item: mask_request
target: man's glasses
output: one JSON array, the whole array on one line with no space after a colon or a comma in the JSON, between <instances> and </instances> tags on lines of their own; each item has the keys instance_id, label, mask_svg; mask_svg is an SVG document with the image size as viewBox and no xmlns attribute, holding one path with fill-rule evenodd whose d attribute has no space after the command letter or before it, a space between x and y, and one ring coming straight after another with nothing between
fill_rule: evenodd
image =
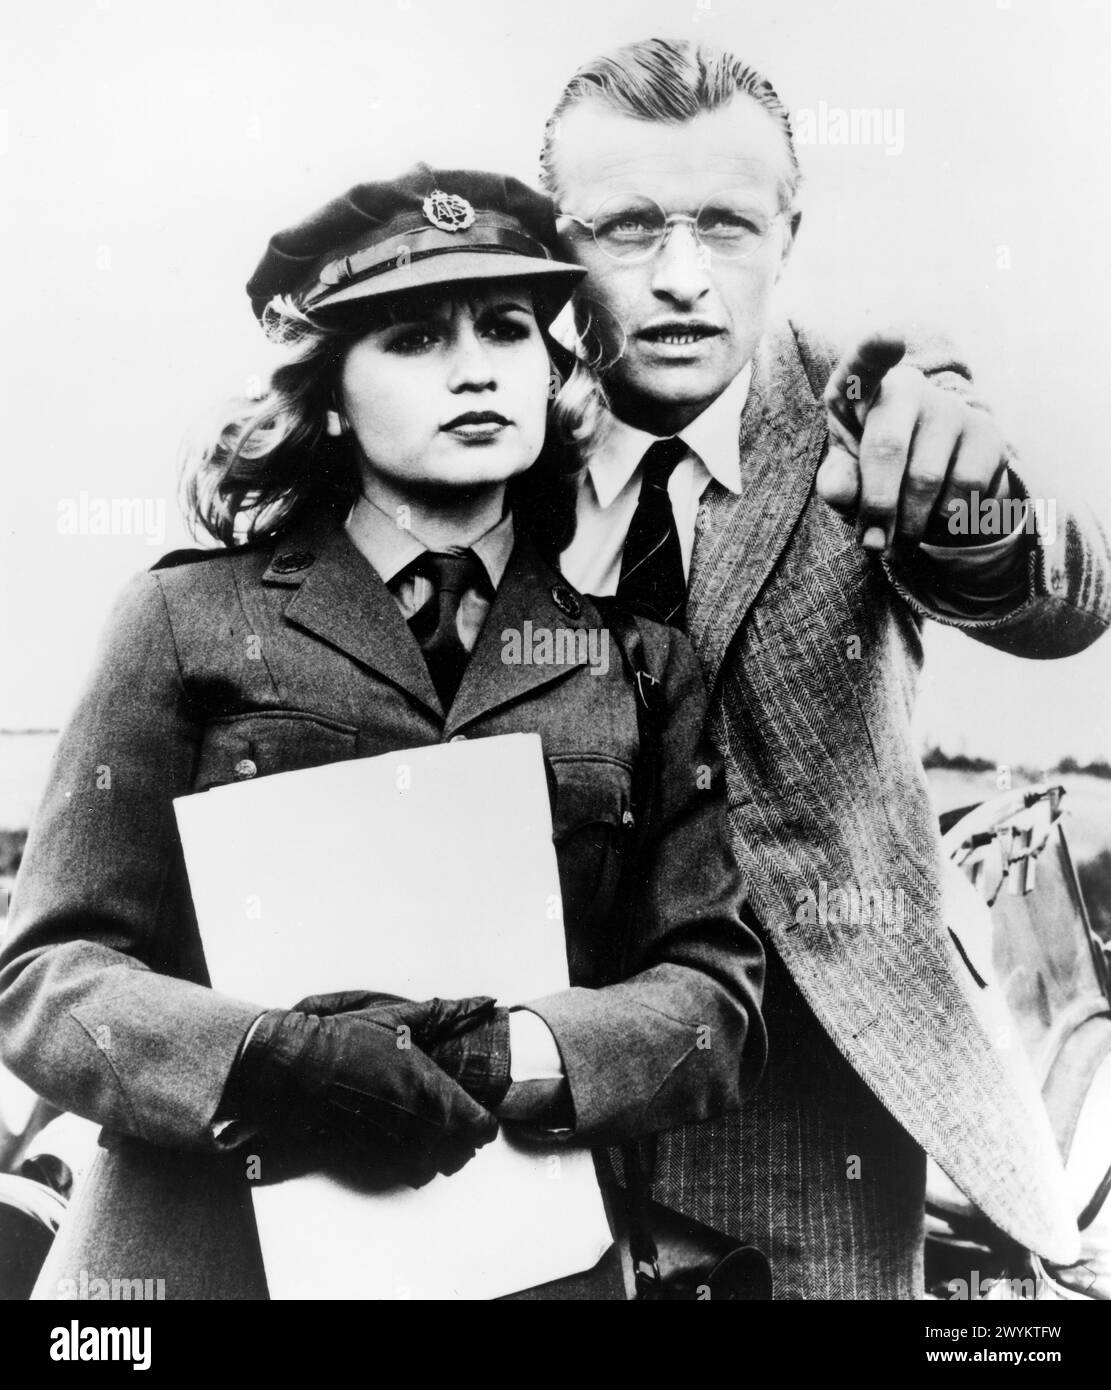
<instances>
[{"instance_id":1,"label":"man's glasses","mask_svg":"<svg viewBox=\"0 0 1111 1390\"><path fill-rule=\"evenodd\" d=\"M590 232L598 248L610 258L628 263L649 260L665 244L674 225L682 223L690 226L699 245L712 256L734 261L748 258L758 250L776 221L785 216L783 212L771 215L752 203L751 197L742 192L726 192L707 199L693 217L686 214L668 214L650 197L633 194L618 194L604 201L591 222L566 213L560 213Z\"/></svg>"}]
</instances>

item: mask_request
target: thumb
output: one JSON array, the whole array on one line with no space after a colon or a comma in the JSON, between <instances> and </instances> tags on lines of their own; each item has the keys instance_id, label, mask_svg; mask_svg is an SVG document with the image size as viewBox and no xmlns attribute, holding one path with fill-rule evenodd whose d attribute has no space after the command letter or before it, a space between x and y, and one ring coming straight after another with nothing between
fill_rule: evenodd
<instances>
[{"instance_id":1,"label":"thumb","mask_svg":"<svg viewBox=\"0 0 1111 1390\"><path fill-rule=\"evenodd\" d=\"M815 490L825 503L841 514L850 516L854 514L860 490L860 474L858 461L852 454L832 444L816 475Z\"/></svg>"},{"instance_id":2,"label":"thumb","mask_svg":"<svg viewBox=\"0 0 1111 1390\"><path fill-rule=\"evenodd\" d=\"M360 991L342 991L333 993L307 996L293 1005L293 1011L323 1017L381 1008L387 1005L407 1003L402 997L389 994Z\"/></svg>"},{"instance_id":3,"label":"thumb","mask_svg":"<svg viewBox=\"0 0 1111 1390\"><path fill-rule=\"evenodd\" d=\"M842 424L852 438L859 440L868 408L879 390L885 375L904 358L907 345L900 334L872 332L859 341L836 365L823 394L824 403L831 416Z\"/></svg>"},{"instance_id":4,"label":"thumb","mask_svg":"<svg viewBox=\"0 0 1111 1390\"><path fill-rule=\"evenodd\" d=\"M486 995L453 1000L434 999L408 1005L403 1020L410 1024L420 1046L424 1049L443 1043L490 1019L496 1009L496 1000Z\"/></svg>"}]
</instances>

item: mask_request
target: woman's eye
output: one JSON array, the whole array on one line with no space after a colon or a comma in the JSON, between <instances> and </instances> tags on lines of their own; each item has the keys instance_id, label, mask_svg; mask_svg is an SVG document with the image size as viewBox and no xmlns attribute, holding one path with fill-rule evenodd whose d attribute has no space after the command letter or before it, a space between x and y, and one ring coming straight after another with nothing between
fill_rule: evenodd
<instances>
[{"instance_id":1,"label":"woman's eye","mask_svg":"<svg viewBox=\"0 0 1111 1390\"><path fill-rule=\"evenodd\" d=\"M511 342L525 340L531 336L532 329L530 324L521 320L506 317L493 320L486 327L486 334L498 341L507 341Z\"/></svg>"},{"instance_id":2,"label":"woman's eye","mask_svg":"<svg viewBox=\"0 0 1111 1390\"><path fill-rule=\"evenodd\" d=\"M439 339L439 335L433 330L424 328L407 330L391 340L388 345L388 351L406 354L418 353L426 350L435 344Z\"/></svg>"}]
</instances>

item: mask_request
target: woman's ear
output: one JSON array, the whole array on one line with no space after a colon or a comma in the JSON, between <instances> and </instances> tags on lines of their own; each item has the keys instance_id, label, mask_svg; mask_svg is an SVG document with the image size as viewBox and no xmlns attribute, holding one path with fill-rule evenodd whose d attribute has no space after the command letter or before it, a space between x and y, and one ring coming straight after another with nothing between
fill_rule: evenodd
<instances>
[{"instance_id":1,"label":"woman's ear","mask_svg":"<svg viewBox=\"0 0 1111 1390\"><path fill-rule=\"evenodd\" d=\"M329 437L338 438L351 433L351 426L343 407L340 387L337 383L330 392L330 407L325 410L325 430Z\"/></svg>"}]
</instances>

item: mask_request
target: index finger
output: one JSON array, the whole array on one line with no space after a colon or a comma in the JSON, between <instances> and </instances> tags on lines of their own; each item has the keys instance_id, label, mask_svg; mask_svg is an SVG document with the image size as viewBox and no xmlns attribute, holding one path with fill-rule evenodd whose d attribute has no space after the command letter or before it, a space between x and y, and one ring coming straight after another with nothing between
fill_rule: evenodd
<instances>
[{"instance_id":1,"label":"index finger","mask_svg":"<svg viewBox=\"0 0 1111 1390\"><path fill-rule=\"evenodd\" d=\"M906 351L905 340L898 335L876 332L863 337L836 365L823 394L824 404L858 441L864 425L854 409L858 405L868 406L874 398L886 374L903 359Z\"/></svg>"}]
</instances>

